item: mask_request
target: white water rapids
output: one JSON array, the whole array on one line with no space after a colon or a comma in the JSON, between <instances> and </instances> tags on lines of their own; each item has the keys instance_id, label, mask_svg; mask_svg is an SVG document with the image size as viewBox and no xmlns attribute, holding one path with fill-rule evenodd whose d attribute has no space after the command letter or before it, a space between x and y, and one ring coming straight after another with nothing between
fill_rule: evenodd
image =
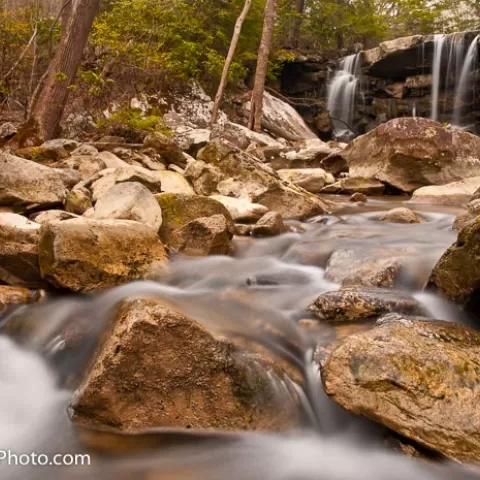
<instances>
[{"instance_id":1,"label":"white water rapids","mask_svg":"<svg viewBox=\"0 0 480 480\"><path fill-rule=\"evenodd\" d=\"M475 471L445 464L430 464L395 453L383 445L382 427L349 415L327 398L322 389L317 369L312 367L311 356L316 341L297 325L297 320L309 317L305 310L320 293L340 288L338 284L325 278L327 261L332 252L342 249L355 252L355 257L375 260L382 251L402 251L403 270L397 288L410 291L433 317L456 321L466 321L455 307L420 289L440 255L457 237L451 230L454 212L411 207L425 219L423 223L411 225L385 223L378 220L379 213L397 205L373 199L363 208L352 206L336 217L320 217L303 224L295 223L305 231L268 239L238 239L236 256L175 260L160 275L161 281L144 281L122 286L96 296L65 297L31 307L22 307L4 319L2 323L23 322L31 326L22 333L20 347L7 337L0 337L0 450L9 449L18 452L91 453L92 458L90 467L13 467L0 464L0 478L41 480L86 479L141 479L310 480L437 480L478 478ZM88 323L92 340L97 340L118 302L130 297L156 297L222 334L253 338L287 359L303 372L305 407L311 411L310 425L293 432L280 434L239 433L153 432L151 436L162 440L162 447L139 453L134 436L127 439L136 455L118 456L92 452L80 442L75 428L70 424L66 412L71 393L58 387L59 380L78 375L85 369L96 342L83 344L81 350L62 356L62 334L81 320ZM258 324L259 317L266 324L272 325L299 348L295 350L265 334Z\"/></svg>"}]
</instances>

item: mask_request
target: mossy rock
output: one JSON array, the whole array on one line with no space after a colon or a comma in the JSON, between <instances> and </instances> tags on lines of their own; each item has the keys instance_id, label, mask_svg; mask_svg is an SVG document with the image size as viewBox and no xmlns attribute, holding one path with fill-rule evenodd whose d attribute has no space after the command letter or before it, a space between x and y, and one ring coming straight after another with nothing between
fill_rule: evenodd
<instances>
[{"instance_id":1,"label":"mossy rock","mask_svg":"<svg viewBox=\"0 0 480 480\"><path fill-rule=\"evenodd\" d=\"M16 150L16 155L23 158L37 162L54 162L63 160L69 157L68 152L62 147L54 147L56 148L37 146L39 147L29 147Z\"/></svg>"},{"instance_id":2,"label":"mossy rock","mask_svg":"<svg viewBox=\"0 0 480 480\"><path fill-rule=\"evenodd\" d=\"M223 204L209 197L175 193L160 193L155 196L162 210L162 225L159 232L161 239L170 247L175 248L175 240L171 237L176 230L182 228L190 222L199 218L210 217L214 215L223 215L226 219L232 234L234 230L234 224L231 215Z\"/></svg>"}]
</instances>

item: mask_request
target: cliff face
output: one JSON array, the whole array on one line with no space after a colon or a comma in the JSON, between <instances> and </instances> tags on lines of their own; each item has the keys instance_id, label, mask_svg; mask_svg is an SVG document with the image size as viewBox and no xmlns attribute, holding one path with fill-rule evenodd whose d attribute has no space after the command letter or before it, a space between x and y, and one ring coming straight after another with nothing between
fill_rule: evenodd
<instances>
[{"instance_id":1,"label":"cliff face","mask_svg":"<svg viewBox=\"0 0 480 480\"><path fill-rule=\"evenodd\" d=\"M358 52L354 61L324 58L319 56L299 57L294 61L285 65L281 78L281 93L302 105L297 107L311 127L322 136L326 136L332 132L333 125L328 120L328 109L334 118L339 116L338 104L349 100L345 98L345 92L354 90L352 111L349 118L341 118L356 135L370 130L379 124L394 118L406 116L421 116L466 127L475 132L480 132L480 77L478 73L477 32L472 31L443 36L437 35L416 35L384 42L375 48ZM336 73L344 68L343 82L349 82L346 76L351 75L350 81L355 81L355 87L346 83L337 89L337 98L332 100L332 86ZM349 63L355 66L354 71L347 71ZM330 99L330 108L326 107Z\"/></svg>"}]
</instances>

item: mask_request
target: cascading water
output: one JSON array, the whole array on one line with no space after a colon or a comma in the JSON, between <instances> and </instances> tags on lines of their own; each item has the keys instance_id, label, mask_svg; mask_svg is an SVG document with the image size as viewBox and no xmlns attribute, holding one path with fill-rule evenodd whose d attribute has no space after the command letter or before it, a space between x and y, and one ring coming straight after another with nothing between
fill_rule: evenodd
<instances>
[{"instance_id":1,"label":"cascading water","mask_svg":"<svg viewBox=\"0 0 480 480\"><path fill-rule=\"evenodd\" d=\"M433 41L434 47L433 52L432 75L431 112L431 119L439 121L447 121L458 127L464 126L462 121L464 100L468 92L468 83L477 65L478 35L471 41L466 52L467 44L465 34L456 33L448 35L435 35ZM448 100L446 95L448 86L454 86L453 106L447 107Z\"/></svg>"},{"instance_id":2,"label":"cascading water","mask_svg":"<svg viewBox=\"0 0 480 480\"><path fill-rule=\"evenodd\" d=\"M335 74L328 86L327 93L327 108L332 118L334 129L334 135L338 138L350 138L353 134L353 121L356 95L359 82L359 77L361 65L360 62L360 54L355 54L345 57L340 64L340 68Z\"/></svg>"},{"instance_id":3,"label":"cascading water","mask_svg":"<svg viewBox=\"0 0 480 480\"><path fill-rule=\"evenodd\" d=\"M434 54L432 72L431 116L432 120L438 120L439 100L441 81L441 69L443 52L446 38L444 35L436 35L434 39Z\"/></svg>"},{"instance_id":4,"label":"cascading water","mask_svg":"<svg viewBox=\"0 0 480 480\"><path fill-rule=\"evenodd\" d=\"M454 103L454 111L453 124L457 126L461 126L461 120L463 101L467 91L467 87L471 74L476 70L478 57L478 40L480 39L480 35L477 35L470 45L465 56L464 62L459 75L457 77L458 80L456 84Z\"/></svg>"}]
</instances>

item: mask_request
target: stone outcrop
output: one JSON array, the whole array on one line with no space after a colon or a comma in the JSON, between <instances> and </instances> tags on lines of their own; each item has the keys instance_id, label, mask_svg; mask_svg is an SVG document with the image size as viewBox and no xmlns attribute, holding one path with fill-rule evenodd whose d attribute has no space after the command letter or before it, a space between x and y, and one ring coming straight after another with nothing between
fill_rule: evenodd
<instances>
[{"instance_id":1,"label":"stone outcrop","mask_svg":"<svg viewBox=\"0 0 480 480\"><path fill-rule=\"evenodd\" d=\"M476 406L480 400L480 384L478 380L478 365L480 361L480 335L477 331L461 325L449 322L428 320L396 314L390 314L381 318L375 328L349 337L332 352L323 368L323 379L326 392L338 403L351 412L365 416L412 440L453 460L478 462L480 458L480 416Z\"/></svg>"},{"instance_id":2,"label":"stone outcrop","mask_svg":"<svg viewBox=\"0 0 480 480\"><path fill-rule=\"evenodd\" d=\"M278 402L265 368L255 364L254 357L244 354L235 353L232 345L213 335L200 324L158 302L151 300L138 300L125 303L118 314L115 322L84 381L74 396L71 407L74 422L96 427L107 426L126 431L157 427L238 430L277 430L287 427L291 422L291 417Z\"/></svg>"},{"instance_id":3,"label":"stone outcrop","mask_svg":"<svg viewBox=\"0 0 480 480\"><path fill-rule=\"evenodd\" d=\"M478 297L480 285L480 221L476 220L471 224L466 226L459 232L457 242L450 247L443 255L434 268L430 277L428 285L451 300L474 308L474 305L478 305Z\"/></svg>"},{"instance_id":4,"label":"stone outcrop","mask_svg":"<svg viewBox=\"0 0 480 480\"><path fill-rule=\"evenodd\" d=\"M369 196L381 196L385 189L385 185L380 181L373 178L357 177L349 177L324 187L321 191L322 193L349 194L360 193Z\"/></svg>"},{"instance_id":5,"label":"stone outcrop","mask_svg":"<svg viewBox=\"0 0 480 480\"><path fill-rule=\"evenodd\" d=\"M5 153L0 152L0 205L16 206L25 208L34 207L47 207L61 204L65 198L67 191L62 175L54 169Z\"/></svg>"},{"instance_id":6,"label":"stone outcrop","mask_svg":"<svg viewBox=\"0 0 480 480\"><path fill-rule=\"evenodd\" d=\"M144 277L152 265L166 260L166 252L155 230L141 223L125 220L96 220L84 218L77 218L69 220L45 223L40 227L39 254L40 268L43 277L55 286L75 291L90 291L131 281Z\"/></svg>"},{"instance_id":7,"label":"stone outcrop","mask_svg":"<svg viewBox=\"0 0 480 480\"><path fill-rule=\"evenodd\" d=\"M440 185L480 175L480 138L467 132L455 129L447 129L439 123L423 118L399 118L381 125L372 131L355 139L343 152L349 166L350 176L355 177L365 177L374 178L405 192L410 193L421 187L431 185Z\"/></svg>"}]
</instances>

